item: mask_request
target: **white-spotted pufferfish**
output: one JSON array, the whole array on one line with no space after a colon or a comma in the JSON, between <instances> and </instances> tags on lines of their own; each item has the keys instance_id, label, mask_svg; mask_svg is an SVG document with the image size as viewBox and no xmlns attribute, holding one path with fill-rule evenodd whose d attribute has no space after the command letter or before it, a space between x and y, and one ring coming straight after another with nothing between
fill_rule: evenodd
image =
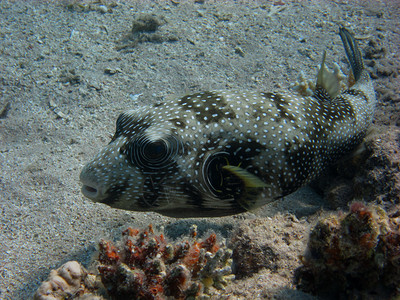
<instances>
[{"instance_id":1,"label":"white-spotted pufferfish","mask_svg":"<svg viewBox=\"0 0 400 300\"><path fill-rule=\"evenodd\" d=\"M182 97L172 101L122 113L117 120L115 134L109 144L90 162L83 169L80 175L83 194L90 199L118 208L137 211L154 211L168 216L181 217L209 217L235 214L259 207L275 199L288 195L317 177L327 166L355 148L363 139L372 120L376 102L375 94L369 75L363 67L362 55L353 36L343 27L339 31L353 74L355 83L343 91L339 90L339 80L324 66L325 55L318 74L314 96L302 97L289 93L220 91L202 92Z\"/></svg>"}]
</instances>

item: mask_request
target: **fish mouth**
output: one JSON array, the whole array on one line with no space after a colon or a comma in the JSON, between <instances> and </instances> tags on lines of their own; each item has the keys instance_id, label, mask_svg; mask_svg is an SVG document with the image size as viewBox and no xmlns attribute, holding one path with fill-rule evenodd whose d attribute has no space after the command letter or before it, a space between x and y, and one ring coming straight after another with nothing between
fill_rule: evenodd
<instances>
[{"instance_id":1,"label":"fish mouth","mask_svg":"<svg viewBox=\"0 0 400 300\"><path fill-rule=\"evenodd\" d=\"M80 178L82 185L81 191L83 195L91 200L97 202L101 202L104 198L105 200L106 196L103 190L96 181L89 177L81 175Z\"/></svg>"},{"instance_id":2,"label":"fish mouth","mask_svg":"<svg viewBox=\"0 0 400 300\"><path fill-rule=\"evenodd\" d=\"M88 198L92 200L97 200L101 197L99 197L99 193L98 189L92 186L88 185L83 185L81 189L82 194Z\"/></svg>"},{"instance_id":3,"label":"fish mouth","mask_svg":"<svg viewBox=\"0 0 400 300\"><path fill-rule=\"evenodd\" d=\"M79 178L82 185L81 190L82 194L86 197L93 201L97 202L101 202L106 197L104 189L102 188L102 184L97 181L96 177L93 173L89 172L87 166L81 171Z\"/></svg>"}]
</instances>

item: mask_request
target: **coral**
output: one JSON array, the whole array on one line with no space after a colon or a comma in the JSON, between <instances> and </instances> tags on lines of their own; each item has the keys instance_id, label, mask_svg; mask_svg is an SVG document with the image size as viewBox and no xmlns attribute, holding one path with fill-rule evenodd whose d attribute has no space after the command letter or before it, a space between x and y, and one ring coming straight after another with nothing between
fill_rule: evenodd
<instances>
[{"instance_id":1,"label":"coral","mask_svg":"<svg viewBox=\"0 0 400 300\"><path fill-rule=\"evenodd\" d=\"M301 70L300 73L297 79L294 83L291 84L291 89L297 92L299 95L304 96L311 96L313 95L316 88L316 85L313 80L307 79L303 72ZM346 88L345 82L344 82L346 77L341 70L339 65L335 63L332 71L330 71L336 78L339 82L340 90L342 90Z\"/></svg>"},{"instance_id":2,"label":"coral","mask_svg":"<svg viewBox=\"0 0 400 300\"><path fill-rule=\"evenodd\" d=\"M331 216L318 222L310 234L307 253L303 258L304 266L297 270L297 284L300 289L330 298L347 297L353 297L359 294L376 293L381 289L387 294L380 294L381 299L394 296L400 287L400 212L388 216L379 206L367 206L359 202L351 204L350 213Z\"/></svg>"},{"instance_id":3,"label":"coral","mask_svg":"<svg viewBox=\"0 0 400 300\"><path fill-rule=\"evenodd\" d=\"M43 282L34 295L34 300L50 300L73 299L81 298L82 299L101 300L103 298L94 294L96 287L96 276L88 273L77 261L69 261L56 270L52 270L46 282Z\"/></svg>"},{"instance_id":4,"label":"coral","mask_svg":"<svg viewBox=\"0 0 400 300\"><path fill-rule=\"evenodd\" d=\"M95 275L86 271L79 263L72 261L67 263L58 269L51 271L48 281L44 282L37 291L34 299L52 300L63 299L81 299L102 300L101 296L95 294L96 290L106 293L112 299L206 299L212 296L222 296L219 291L223 291L230 281L234 279L231 268L232 260L232 251L226 248L224 243L218 243L216 235L212 234L202 241L197 241L197 227L193 225L191 231L191 241L183 241L173 245L167 242L162 234L155 235L151 224L148 229L140 231L136 229L129 228L122 232L122 240L116 245L109 241L101 240L99 244L98 269L99 274Z\"/></svg>"},{"instance_id":5,"label":"coral","mask_svg":"<svg viewBox=\"0 0 400 300\"><path fill-rule=\"evenodd\" d=\"M306 78L304 72L301 71L299 75L297 80L292 84L291 83L291 88L298 93L303 96L312 96L314 92L315 88L315 84L314 81L311 80Z\"/></svg>"},{"instance_id":6,"label":"coral","mask_svg":"<svg viewBox=\"0 0 400 300\"><path fill-rule=\"evenodd\" d=\"M155 235L151 226L147 230L140 231L129 227L123 233L123 238L119 247L108 241L101 240L100 244L99 263L99 270L102 281L109 295L114 299L161 299L167 296L177 299L193 298L202 294L213 294L212 289L222 290L235 277L231 273L231 250L225 248L222 244L218 245L215 233L211 235L201 243L195 240L196 233L195 228L192 233L193 242L185 241L174 245L167 243L163 235Z\"/></svg>"}]
</instances>

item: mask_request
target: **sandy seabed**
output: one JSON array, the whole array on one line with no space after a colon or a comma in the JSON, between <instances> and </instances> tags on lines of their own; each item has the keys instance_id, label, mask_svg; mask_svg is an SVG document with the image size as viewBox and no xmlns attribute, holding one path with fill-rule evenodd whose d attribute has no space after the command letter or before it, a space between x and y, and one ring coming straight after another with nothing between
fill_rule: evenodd
<instances>
[{"instance_id":1,"label":"sandy seabed","mask_svg":"<svg viewBox=\"0 0 400 300\"><path fill-rule=\"evenodd\" d=\"M269 204L255 212L225 218L179 220L152 213L139 213L113 209L101 204L93 203L80 194L79 173L83 165L108 143L114 131L117 116L125 110L170 99L174 95L207 90L224 89L277 91L287 90L302 71L307 78L314 79L324 50L328 50L328 63L337 62L345 71L347 64L337 31L342 24L357 34L361 48L365 49L371 40L384 46L384 53L371 68L379 102L374 126L384 132L399 126L399 75L400 16L399 1L207 1L201 2L187 1L175 5L170 1L116 1L114 5L91 4L90 10L71 1L0 1L0 299L29 299L51 270L70 260L77 260L87 266L91 261L100 238L119 239L121 230L127 227L145 228L150 222L157 228L163 227L168 237L179 238L195 222L203 232L214 231L227 239L237 226L250 226L261 239L280 240L292 219L294 235L285 235L296 247L282 247L279 266L272 271L266 268L233 283L230 289L232 298L255 298L308 299L313 297L296 290L292 283L294 269L300 265L298 258L305 250L309 231L324 206L324 200L310 188L305 188L281 201ZM142 13L153 14L167 22L160 27L158 40L134 43L129 38L133 20Z\"/></svg>"}]
</instances>

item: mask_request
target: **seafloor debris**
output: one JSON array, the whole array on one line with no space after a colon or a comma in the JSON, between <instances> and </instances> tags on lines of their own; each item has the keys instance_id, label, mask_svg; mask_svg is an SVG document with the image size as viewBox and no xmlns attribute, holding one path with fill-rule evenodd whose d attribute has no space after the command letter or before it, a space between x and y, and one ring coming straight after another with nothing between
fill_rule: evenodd
<instances>
[{"instance_id":1,"label":"seafloor debris","mask_svg":"<svg viewBox=\"0 0 400 300\"><path fill-rule=\"evenodd\" d=\"M218 243L216 235L212 234L201 242L196 239L196 227L192 226L191 241L183 241L173 245L167 242L162 234L155 235L151 224L148 229L140 231L136 229L129 228L122 232L123 239L117 244L102 239L99 244L98 275L90 274L76 262L69 262L58 269L51 271L48 281L44 282L35 294L35 299L82 299L83 295L87 299L103 299L94 293L95 289L105 293L112 299L206 299L212 296L221 296L221 292L234 277L231 267L232 263L232 251L226 248L224 243Z\"/></svg>"},{"instance_id":2,"label":"seafloor debris","mask_svg":"<svg viewBox=\"0 0 400 300\"><path fill-rule=\"evenodd\" d=\"M155 15L151 14L139 14L133 21L131 30L122 40L118 42L116 49L119 50L136 47L138 44L146 42L160 43L167 42L174 42L178 40L177 36L169 32L168 27L164 30L160 30L161 27L167 23L166 19L162 16Z\"/></svg>"},{"instance_id":3,"label":"seafloor debris","mask_svg":"<svg viewBox=\"0 0 400 300\"><path fill-rule=\"evenodd\" d=\"M161 26L165 24L166 24L166 20L161 16L161 17L154 15L146 14L142 14L144 15L140 15L133 21L132 26L132 34L139 34L145 32L154 32Z\"/></svg>"},{"instance_id":4,"label":"seafloor debris","mask_svg":"<svg viewBox=\"0 0 400 300\"><path fill-rule=\"evenodd\" d=\"M49 106L52 111L56 114L57 118L65 119L66 120L70 120L70 117L61 111L60 109L53 99L50 99L49 102Z\"/></svg>"},{"instance_id":5,"label":"seafloor debris","mask_svg":"<svg viewBox=\"0 0 400 300\"><path fill-rule=\"evenodd\" d=\"M297 282L298 288L330 299L347 298L354 299L358 297L364 298L370 295L377 294L383 299L399 296L400 284L400 211L388 216L384 210L377 206L366 206L361 203L357 202L352 204L349 213L340 215L334 215L318 222L310 235L307 252L303 259L304 266L297 270Z\"/></svg>"},{"instance_id":6,"label":"seafloor debris","mask_svg":"<svg viewBox=\"0 0 400 300\"><path fill-rule=\"evenodd\" d=\"M109 13L113 12L113 8L117 6L117 1L109 0L67 0L65 4L68 9L72 11L84 12L95 11L102 13Z\"/></svg>"},{"instance_id":7,"label":"seafloor debris","mask_svg":"<svg viewBox=\"0 0 400 300\"><path fill-rule=\"evenodd\" d=\"M34 300L53 300L76 299L84 295L85 299L100 300L104 298L93 294L97 288L98 282L96 284L96 276L87 272L77 261L69 261L57 269L51 271L47 281L43 282L34 295Z\"/></svg>"},{"instance_id":8,"label":"seafloor debris","mask_svg":"<svg viewBox=\"0 0 400 300\"><path fill-rule=\"evenodd\" d=\"M69 69L71 70L63 70L61 74L60 75L60 82L67 84L73 85L80 84L82 80L80 75L76 74L76 71L73 69Z\"/></svg>"},{"instance_id":9,"label":"seafloor debris","mask_svg":"<svg viewBox=\"0 0 400 300\"><path fill-rule=\"evenodd\" d=\"M10 112L11 106L10 102L6 102L4 106L0 110L0 119L3 119L7 117L9 110Z\"/></svg>"}]
</instances>

